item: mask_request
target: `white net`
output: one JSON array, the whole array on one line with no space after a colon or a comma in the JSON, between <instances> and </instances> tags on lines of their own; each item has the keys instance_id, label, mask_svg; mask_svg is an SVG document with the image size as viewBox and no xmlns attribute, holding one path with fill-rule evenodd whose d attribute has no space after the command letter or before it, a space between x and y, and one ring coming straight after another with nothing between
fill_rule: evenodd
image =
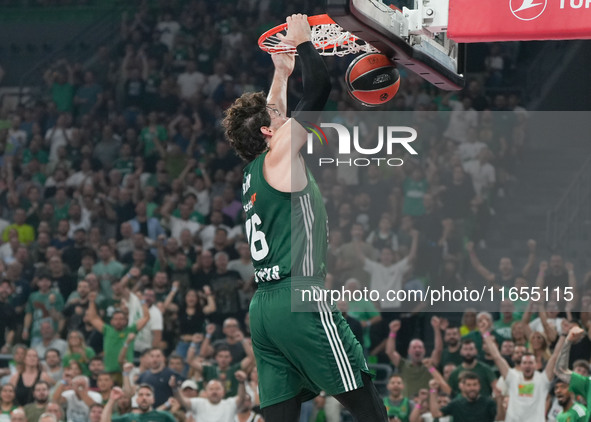
<instances>
[{"instance_id":1,"label":"white net","mask_svg":"<svg viewBox=\"0 0 591 422\"><path fill-rule=\"evenodd\" d=\"M376 48L343 29L338 24L321 24L312 27L312 42L319 51L321 55L332 56L343 56L351 54L378 52ZM282 42L276 35L271 35L264 40L262 44L269 53L296 52L295 48Z\"/></svg>"}]
</instances>

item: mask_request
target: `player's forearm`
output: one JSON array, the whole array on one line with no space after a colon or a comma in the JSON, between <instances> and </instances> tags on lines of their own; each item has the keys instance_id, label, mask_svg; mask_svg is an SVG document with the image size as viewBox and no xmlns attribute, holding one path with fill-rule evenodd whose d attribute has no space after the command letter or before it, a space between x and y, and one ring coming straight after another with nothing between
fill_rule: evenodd
<instances>
[{"instance_id":1,"label":"player's forearm","mask_svg":"<svg viewBox=\"0 0 591 422\"><path fill-rule=\"evenodd\" d=\"M267 103L273 105L284 117L287 113L287 96L288 82L289 74L283 71L276 69L274 74L272 83L269 92L267 99Z\"/></svg>"},{"instance_id":2,"label":"player's forearm","mask_svg":"<svg viewBox=\"0 0 591 422\"><path fill-rule=\"evenodd\" d=\"M312 43L309 41L297 45L297 51L301 61L302 71L303 96L295 109L297 111L322 111L330 93L331 87L330 77L324 61Z\"/></svg>"}]
</instances>

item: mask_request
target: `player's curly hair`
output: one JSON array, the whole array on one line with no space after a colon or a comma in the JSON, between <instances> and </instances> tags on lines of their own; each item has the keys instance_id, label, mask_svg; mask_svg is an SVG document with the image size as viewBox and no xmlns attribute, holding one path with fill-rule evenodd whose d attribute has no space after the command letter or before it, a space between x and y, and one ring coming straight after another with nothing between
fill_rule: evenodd
<instances>
[{"instance_id":1,"label":"player's curly hair","mask_svg":"<svg viewBox=\"0 0 591 422\"><path fill-rule=\"evenodd\" d=\"M264 152L268 147L266 140L260 129L263 126L270 126L271 120L266 108L266 95L262 92L245 93L239 98L226 110L224 119L222 123L225 129L225 134L230 143L240 157L247 162L254 160L257 156Z\"/></svg>"}]
</instances>

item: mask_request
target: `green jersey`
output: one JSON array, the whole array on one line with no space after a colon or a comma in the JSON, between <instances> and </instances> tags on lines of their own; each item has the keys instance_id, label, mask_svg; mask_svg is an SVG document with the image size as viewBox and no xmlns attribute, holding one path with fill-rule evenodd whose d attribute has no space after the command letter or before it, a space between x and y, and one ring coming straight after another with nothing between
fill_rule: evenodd
<instances>
[{"instance_id":1,"label":"green jersey","mask_svg":"<svg viewBox=\"0 0 591 422\"><path fill-rule=\"evenodd\" d=\"M238 362L231 365L223 372L217 365L203 365L203 374L204 384L205 384L214 379L221 381L224 387L226 393L225 398L236 396L238 393L239 384L234 375L235 372L241 370L241 362Z\"/></svg>"},{"instance_id":2,"label":"green jersey","mask_svg":"<svg viewBox=\"0 0 591 422\"><path fill-rule=\"evenodd\" d=\"M242 202L246 217L245 227L255 271L255 282L262 282L282 280L289 277L309 277L325 279L325 260L328 242L328 223L326 211L318 186L310 172L308 171L308 185L301 191L292 193L279 191L270 186L263 176L263 165L266 155L266 151L245 167L242 189Z\"/></svg>"},{"instance_id":3,"label":"green jersey","mask_svg":"<svg viewBox=\"0 0 591 422\"><path fill-rule=\"evenodd\" d=\"M569 410L561 412L557 417L557 422L587 422L589 419L589 414L587 410L584 406L580 404L575 402Z\"/></svg>"},{"instance_id":4,"label":"green jersey","mask_svg":"<svg viewBox=\"0 0 591 422\"><path fill-rule=\"evenodd\" d=\"M32 323L30 329L30 338L41 338L41 332L40 330L42 322L47 321L52 322L54 328L57 332L58 328L57 322L51 317L51 311L54 310L60 312L64 309L64 301L60 293L54 290L52 290L42 294L40 291L34 292L29 296L26 306L26 313L32 314ZM56 298L53 302L49 299L52 295Z\"/></svg>"},{"instance_id":5,"label":"green jersey","mask_svg":"<svg viewBox=\"0 0 591 422\"><path fill-rule=\"evenodd\" d=\"M569 390L575 394L575 396L581 396L586 401L587 405L587 409L591 414L591 380L587 377L581 375L577 373L573 372L571 375L571 379L569 387Z\"/></svg>"},{"instance_id":6,"label":"green jersey","mask_svg":"<svg viewBox=\"0 0 591 422\"><path fill-rule=\"evenodd\" d=\"M119 355L127 339L129 333L137 334L136 323L119 331L115 330L110 324L104 324L103 328L104 356L104 361L105 371L110 373L122 371L121 370L118 359ZM132 342L127 349L126 359L128 362L132 362L134 358L134 342Z\"/></svg>"},{"instance_id":7,"label":"green jersey","mask_svg":"<svg viewBox=\"0 0 591 422\"><path fill-rule=\"evenodd\" d=\"M112 417L112 422L176 422L175 418L171 414L167 412L153 410L143 414L136 414L132 413L117 417Z\"/></svg>"},{"instance_id":8,"label":"green jersey","mask_svg":"<svg viewBox=\"0 0 591 422\"><path fill-rule=\"evenodd\" d=\"M393 401L388 397L384 397L383 401L386 408L388 418L392 418L397 417L402 422L409 422L409 418L412 411L411 403L409 399L405 397L401 400L397 401Z\"/></svg>"}]
</instances>

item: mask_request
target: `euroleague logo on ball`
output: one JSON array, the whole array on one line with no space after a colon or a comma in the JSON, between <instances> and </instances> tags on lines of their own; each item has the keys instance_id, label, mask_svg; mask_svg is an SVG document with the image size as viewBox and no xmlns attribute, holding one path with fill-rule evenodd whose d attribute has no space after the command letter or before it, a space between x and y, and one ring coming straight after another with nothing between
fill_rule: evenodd
<instances>
[{"instance_id":1,"label":"euroleague logo on ball","mask_svg":"<svg viewBox=\"0 0 591 422\"><path fill-rule=\"evenodd\" d=\"M392 79L390 75L385 73L385 74L378 75L378 76L374 78L373 85L379 84L383 83Z\"/></svg>"},{"instance_id":2,"label":"euroleague logo on ball","mask_svg":"<svg viewBox=\"0 0 591 422\"><path fill-rule=\"evenodd\" d=\"M535 19L539 17L545 10L547 6L547 0L509 0L510 5L510 9L513 15L518 19L525 21L530 21Z\"/></svg>"}]
</instances>

